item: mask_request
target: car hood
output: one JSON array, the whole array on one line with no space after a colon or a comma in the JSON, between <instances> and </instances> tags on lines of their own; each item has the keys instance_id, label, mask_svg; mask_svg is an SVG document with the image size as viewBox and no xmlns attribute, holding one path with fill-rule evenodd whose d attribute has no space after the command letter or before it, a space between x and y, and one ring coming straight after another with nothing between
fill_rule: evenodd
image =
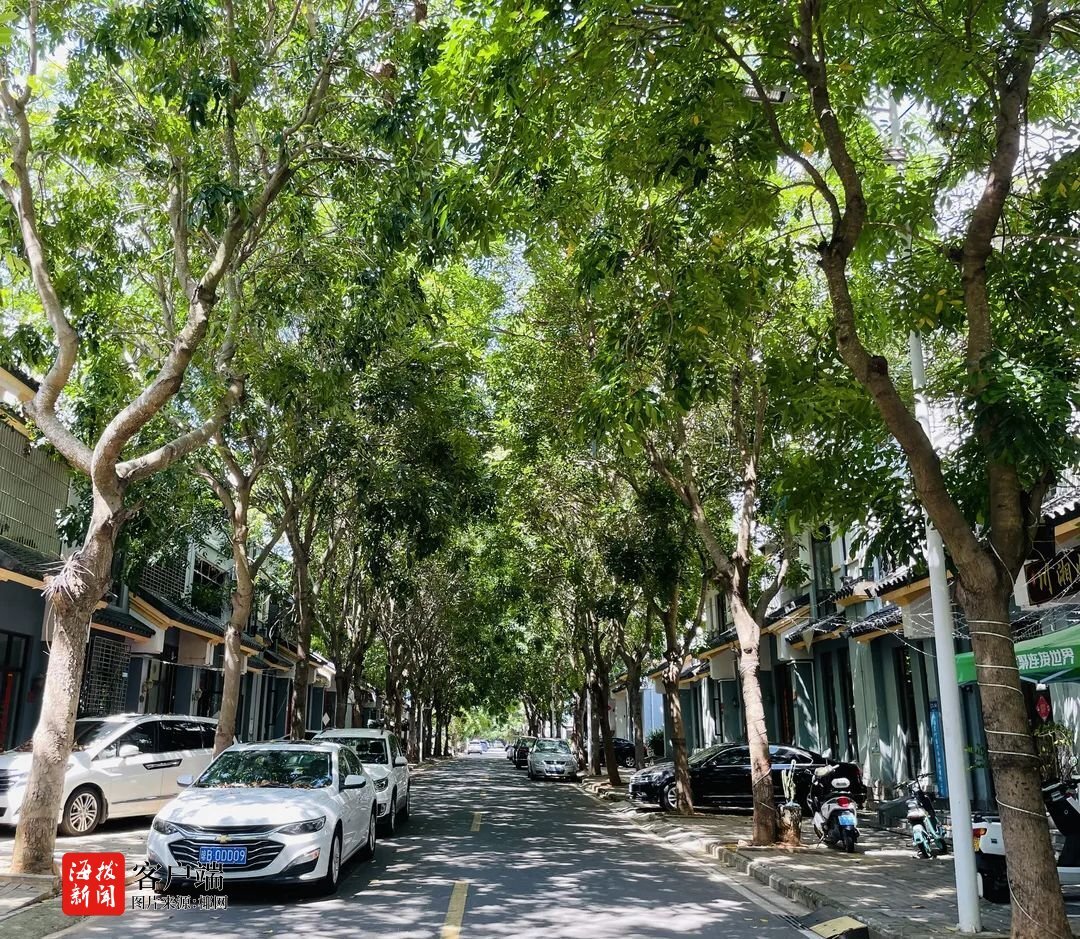
<instances>
[{"instance_id":1,"label":"car hood","mask_svg":"<svg viewBox=\"0 0 1080 939\"><path fill-rule=\"evenodd\" d=\"M206 827L237 825L282 825L324 816L335 808L330 789L214 788L193 788L184 791L161 810L159 817L174 822Z\"/></svg>"},{"instance_id":2,"label":"car hood","mask_svg":"<svg viewBox=\"0 0 1080 939\"><path fill-rule=\"evenodd\" d=\"M663 776L674 772L674 762L663 762L647 767L635 774L633 778L642 778L656 776Z\"/></svg>"},{"instance_id":3,"label":"car hood","mask_svg":"<svg viewBox=\"0 0 1080 939\"><path fill-rule=\"evenodd\" d=\"M0 771L11 772L29 772L32 764L33 754L29 752L8 751L0 754ZM85 765L89 760L89 755L82 751L77 751L70 754L67 764L68 769L80 763Z\"/></svg>"},{"instance_id":4,"label":"car hood","mask_svg":"<svg viewBox=\"0 0 1080 939\"><path fill-rule=\"evenodd\" d=\"M366 773L374 780L385 778L390 775L390 768L386 765L370 763L364 763L363 767Z\"/></svg>"}]
</instances>

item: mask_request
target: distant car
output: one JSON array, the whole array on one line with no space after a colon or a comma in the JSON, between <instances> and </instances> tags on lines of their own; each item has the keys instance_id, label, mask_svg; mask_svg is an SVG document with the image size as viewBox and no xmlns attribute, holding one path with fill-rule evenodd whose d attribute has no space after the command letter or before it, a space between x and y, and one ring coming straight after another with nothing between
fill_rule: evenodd
<instances>
[{"instance_id":1,"label":"distant car","mask_svg":"<svg viewBox=\"0 0 1080 939\"><path fill-rule=\"evenodd\" d=\"M507 746L506 741L500 738L491 741L491 747L495 749L503 749Z\"/></svg>"},{"instance_id":2,"label":"distant car","mask_svg":"<svg viewBox=\"0 0 1080 939\"><path fill-rule=\"evenodd\" d=\"M485 748L482 741L475 739L469 742L466 748L466 754L481 754L485 752Z\"/></svg>"},{"instance_id":3,"label":"distant car","mask_svg":"<svg viewBox=\"0 0 1080 939\"><path fill-rule=\"evenodd\" d=\"M636 765L635 754L635 746L633 742L627 739L617 737L613 740L617 764L622 767L631 768ZM605 749L601 745L600 752L601 764L603 765L605 761L606 753Z\"/></svg>"},{"instance_id":4,"label":"distant car","mask_svg":"<svg viewBox=\"0 0 1080 939\"><path fill-rule=\"evenodd\" d=\"M515 758L516 746L516 742L506 743L505 750L507 760L513 762Z\"/></svg>"},{"instance_id":5,"label":"distant car","mask_svg":"<svg viewBox=\"0 0 1080 939\"><path fill-rule=\"evenodd\" d=\"M519 769L523 768L527 765L529 753L538 738L529 736L530 737L520 737L515 744L513 760L515 767Z\"/></svg>"},{"instance_id":6,"label":"distant car","mask_svg":"<svg viewBox=\"0 0 1080 939\"><path fill-rule=\"evenodd\" d=\"M535 741L528 758L528 772L530 779L550 778L577 779L579 768L566 740L550 738L541 738Z\"/></svg>"},{"instance_id":7,"label":"distant car","mask_svg":"<svg viewBox=\"0 0 1080 939\"><path fill-rule=\"evenodd\" d=\"M689 759L693 803L698 806L723 806L752 807L750 749L744 745L721 744L696 751ZM805 808L813 771L827 765L835 767L835 775L848 778L851 784L850 797L861 807L865 802L867 794L859 766L850 763L833 761L815 752L791 746L770 746L774 790L778 802L784 799L781 773L788 768L795 770L795 799ZM662 809L671 810L674 806L674 765L669 762L650 767L634 775L630 780L629 792L632 802L659 805Z\"/></svg>"},{"instance_id":8,"label":"distant car","mask_svg":"<svg viewBox=\"0 0 1080 939\"><path fill-rule=\"evenodd\" d=\"M396 735L381 729L348 728L322 731L316 739L347 745L353 750L373 780L377 802L378 818L386 834L390 835L394 833L399 822L408 820L411 812L411 784L409 764Z\"/></svg>"},{"instance_id":9,"label":"distant car","mask_svg":"<svg viewBox=\"0 0 1080 939\"><path fill-rule=\"evenodd\" d=\"M191 776L180 776L178 783L189 787L164 807L154 819L147 841L147 864L161 871L171 869L171 883L184 883L194 869L210 864L220 865L225 884L248 881L311 884L324 893L337 892L342 862L357 853L368 859L375 853L377 815L374 785L351 748L323 741L299 742L239 744L225 750L194 781Z\"/></svg>"},{"instance_id":10,"label":"distant car","mask_svg":"<svg viewBox=\"0 0 1080 939\"><path fill-rule=\"evenodd\" d=\"M206 718L178 715L121 714L105 717L85 718L75 721L73 746L64 777L59 826L64 835L86 835L94 831L105 819L154 814L180 791L176 781L178 775L201 773L212 760L216 721ZM0 756L0 825L18 825L32 758L32 740Z\"/></svg>"}]
</instances>

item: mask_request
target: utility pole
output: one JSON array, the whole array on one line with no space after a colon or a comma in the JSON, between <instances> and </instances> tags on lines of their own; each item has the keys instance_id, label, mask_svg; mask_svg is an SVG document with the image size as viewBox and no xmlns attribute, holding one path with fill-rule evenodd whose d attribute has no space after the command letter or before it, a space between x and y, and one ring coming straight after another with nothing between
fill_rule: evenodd
<instances>
[{"instance_id":1,"label":"utility pole","mask_svg":"<svg viewBox=\"0 0 1080 939\"><path fill-rule=\"evenodd\" d=\"M981 929L977 876L973 843L969 778L967 772L966 744L959 685L956 670L952 606L946 572L943 541L924 509L926 549L934 630L934 641L953 842L954 876L956 886L959 930L963 933L979 933ZM917 330L909 334L909 351L917 420L933 445L933 432L929 404L925 391L925 366L921 336ZM889 113L892 151L902 162L903 156L897 101L890 98ZM907 247L910 253L910 234Z\"/></svg>"}]
</instances>

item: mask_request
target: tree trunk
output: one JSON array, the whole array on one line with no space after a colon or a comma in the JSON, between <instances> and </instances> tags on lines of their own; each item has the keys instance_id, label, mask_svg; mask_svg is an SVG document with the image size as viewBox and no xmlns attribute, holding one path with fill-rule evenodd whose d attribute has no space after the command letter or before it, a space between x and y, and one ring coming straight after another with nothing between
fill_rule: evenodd
<instances>
[{"instance_id":1,"label":"tree trunk","mask_svg":"<svg viewBox=\"0 0 1080 939\"><path fill-rule=\"evenodd\" d=\"M602 775L602 743L600 727L600 701L595 682L590 682L588 689L592 711L592 721L589 729L592 757L590 768L591 775L598 776Z\"/></svg>"},{"instance_id":2,"label":"tree trunk","mask_svg":"<svg viewBox=\"0 0 1080 939\"><path fill-rule=\"evenodd\" d=\"M643 721L643 698L641 686L641 664L633 661L627 663L627 676L626 683L628 699L628 709L633 728L633 738L635 750L635 767L640 770L645 766L646 748Z\"/></svg>"},{"instance_id":3,"label":"tree trunk","mask_svg":"<svg viewBox=\"0 0 1080 939\"><path fill-rule=\"evenodd\" d=\"M423 710L424 716L423 734L421 758L432 756L433 724L434 717L432 708L428 707Z\"/></svg>"},{"instance_id":4,"label":"tree trunk","mask_svg":"<svg viewBox=\"0 0 1080 939\"><path fill-rule=\"evenodd\" d=\"M231 746L236 735L236 721L240 690L243 653L241 649L241 637L250 617L254 590L246 551L248 530L245 522L234 527L231 540L236 582L232 595L232 607L224 643L224 665L223 690L214 743L214 756Z\"/></svg>"},{"instance_id":5,"label":"tree trunk","mask_svg":"<svg viewBox=\"0 0 1080 939\"><path fill-rule=\"evenodd\" d=\"M687 745L678 686L678 677L681 670L681 661L677 663L666 663L664 674L664 694L665 708L672 728L671 749L675 773L675 811L683 815L690 815L694 813L688 761Z\"/></svg>"},{"instance_id":6,"label":"tree trunk","mask_svg":"<svg viewBox=\"0 0 1080 939\"><path fill-rule=\"evenodd\" d=\"M611 726L608 702L610 698L609 681L599 672L596 691L597 698L600 704L599 724L606 765L608 780L614 786L621 786L622 782L619 772L618 764L614 744L614 736Z\"/></svg>"},{"instance_id":7,"label":"tree trunk","mask_svg":"<svg viewBox=\"0 0 1080 939\"><path fill-rule=\"evenodd\" d=\"M116 538L122 519L122 496L107 500L95 492L93 514L82 548L66 562L63 569L46 587L51 602L53 631L38 723L33 736L33 754L28 782L14 841L11 871L20 874L53 874L53 856L67 764L71 752L92 613L109 586Z\"/></svg>"},{"instance_id":8,"label":"tree trunk","mask_svg":"<svg viewBox=\"0 0 1080 939\"><path fill-rule=\"evenodd\" d=\"M351 669L343 671L338 670L335 674L336 697L335 710L335 727L342 728L346 726L349 707L349 697L353 682L353 675Z\"/></svg>"},{"instance_id":9,"label":"tree trunk","mask_svg":"<svg viewBox=\"0 0 1080 939\"><path fill-rule=\"evenodd\" d=\"M290 728L292 739L302 740L306 737L309 681L308 673L310 646L315 620L315 598L307 552L294 523L287 528L288 538L292 552L299 613L299 634L297 638L299 657L296 663L292 694Z\"/></svg>"},{"instance_id":10,"label":"tree trunk","mask_svg":"<svg viewBox=\"0 0 1080 939\"><path fill-rule=\"evenodd\" d=\"M587 749L585 745L587 731L586 724L587 711L586 700L587 690L579 690L574 693L572 699L572 714L573 726L570 739L570 746L580 767L587 767Z\"/></svg>"},{"instance_id":11,"label":"tree trunk","mask_svg":"<svg viewBox=\"0 0 1080 939\"><path fill-rule=\"evenodd\" d=\"M1009 624L1008 596L1011 586L989 570L980 578L961 572L960 598L965 612L980 678L989 680L979 682L989 759L1008 857L1008 874L1013 907L1012 936L1039 939L1049 936L1071 936L1046 817L1038 760L1016 665L1015 650Z\"/></svg>"}]
</instances>

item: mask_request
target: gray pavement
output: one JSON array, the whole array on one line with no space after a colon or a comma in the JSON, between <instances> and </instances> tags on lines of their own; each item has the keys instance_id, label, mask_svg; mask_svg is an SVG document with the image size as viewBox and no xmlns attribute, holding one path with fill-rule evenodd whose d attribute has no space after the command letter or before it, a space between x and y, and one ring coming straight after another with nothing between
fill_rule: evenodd
<instances>
[{"instance_id":1,"label":"gray pavement","mask_svg":"<svg viewBox=\"0 0 1080 939\"><path fill-rule=\"evenodd\" d=\"M804 936L775 900L760 901L737 882L695 860L683 858L645 832L620 823L575 786L556 782L532 783L499 755L458 759L426 772L414 782L414 816L392 840L380 840L374 862L348 864L337 897L319 900L279 888L230 891L227 911L131 909L131 896L153 897L131 890L124 916L70 921L64 935L167 937L202 934L216 937L294 935L381 937L388 939L497 939L548 935L568 939L672 939L689 936L788 939ZM147 825L111 826L94 838L96 850L129 849Z\"/></svg>"}]
</instances>

